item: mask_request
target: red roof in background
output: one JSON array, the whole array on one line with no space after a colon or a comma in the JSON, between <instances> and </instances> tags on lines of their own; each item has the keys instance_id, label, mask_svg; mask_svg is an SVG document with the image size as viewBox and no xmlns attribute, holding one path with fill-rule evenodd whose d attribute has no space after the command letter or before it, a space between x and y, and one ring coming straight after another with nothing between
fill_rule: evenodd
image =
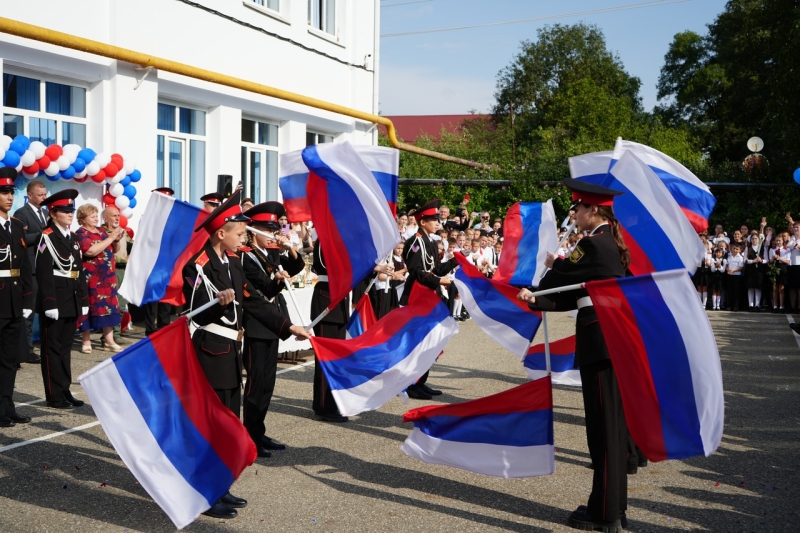
<instances>
[{"instance_id":1,"label":"red roof in background","mask_svg":"<svg viewBox=\"0 0 800 533\"><path fill-rule=\"evenodd\" d=\"M487 116L478 114L466 114L464 115L420 115L398 116L387 116L394 124L400 138L408 142L412 142L419 136L424 134L437 139L440 135L442 128L449 132L454 132L460 129L461 125L464 120L475 119ZM381 125L381 131L385 133L385 128Z\"/></svg>"}]
</instances>

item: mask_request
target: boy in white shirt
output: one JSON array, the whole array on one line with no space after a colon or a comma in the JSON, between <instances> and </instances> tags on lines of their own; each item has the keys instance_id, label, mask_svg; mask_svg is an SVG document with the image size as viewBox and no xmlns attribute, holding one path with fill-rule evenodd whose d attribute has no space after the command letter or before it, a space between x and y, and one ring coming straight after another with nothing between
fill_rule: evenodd
<instances>
[{"instance_id":1,"label":"boy in white shirt","mask_svg":"<svg viewBox=\"0 0 800 533\"><path fill-rule=\"evenodd\" d=\"M739 306L741 298L741 288L742 276L745 260L741 253L741 246L735 243L730 246L732 251L727 260L727 266L726 271L728 279L728 284L727 299L730 310L735 311L739 311Z\"/></svg>"}]
</instances>

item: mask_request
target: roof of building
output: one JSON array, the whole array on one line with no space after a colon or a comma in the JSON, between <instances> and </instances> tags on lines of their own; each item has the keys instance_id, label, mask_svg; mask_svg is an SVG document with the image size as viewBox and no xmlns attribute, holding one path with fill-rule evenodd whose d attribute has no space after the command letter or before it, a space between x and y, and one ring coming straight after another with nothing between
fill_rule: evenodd
<instances>
[{"instance_id":1,"label":"roof of building","mask_svg":"<svg viewBox=\"0 0 800 533\"><path fill-rule=\"evenodd\" d=\"M443 128L449 132L454 132L460 129L462 123L466 120L481 118L487 116L478 114L465 114L463 115L417 115L395 116L387 116L394 124L400 138L409 142L413 141L421 135L427 135L434 138L439 138ZM384 134L386 129L382 126L381 130Z\"/></svg>"}]
</instances>

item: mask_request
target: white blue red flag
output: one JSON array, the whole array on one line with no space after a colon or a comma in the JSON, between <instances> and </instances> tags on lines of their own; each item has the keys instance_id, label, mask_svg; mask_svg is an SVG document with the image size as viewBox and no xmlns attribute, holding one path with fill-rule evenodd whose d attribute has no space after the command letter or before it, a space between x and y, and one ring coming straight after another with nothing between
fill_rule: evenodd
<instances>
[{"instance_id":1,"label":"white blue red flag","mask_svg":"<svg viewBox=\"0 0 800 533\"><path fill-rule=\"evenodd\" d=\"M557 225L551 199L544 203L528 203L518 202L509 207L503 227L503 250L493 279L512 285L528 287L537 286L546 270L544 263L547 252L556 253L558 244Z\"/></svg>"},{"instance_id":2,"label":"white blue red flag","mask_svg":"<svg viewBox=\"0 0 800 533\"><path fill-rule=\"evenodd\" d=\"M125 277L119 291L125 299L137 306L152 302L161 301L175 305L181 305L185 303L182 291L183 284L182 269L189 258L200 250L208 239L207 232L193 232L194 228L207 217L209 213L194 205L160 193L153 193L142 216L132 250L128 260Z\"/></svg>"},{"instance_id":3,"label":"white blue red flag","mask_svg":"<svg viewBox=\"0 0 800 533\"><path fill-rule=\"evenodd\" d=\"M433 364L447 342L459 329L443 302L433 291L420 287L413 292L408 305L391 311L357 338L346 340L312 337L311 342L322 370L330 385L332 393L341 414L345 416L351 416L362 412L376 409L417 381Z\"/></svg>"},{"instance_id":4,"label":"white blue red flag","mask_svg":"<svg viewBox=\"0 0 800 533\"><path fill-rule=\"evenodd\" d=\"M682 164L669 156L649 146L618 138L614 149L612 165L622 157L626 151L630 151L651 168L664 184L683 211L697 233L705 232L708 228L708 220L716 204L716 200L707 185Z\"/></svg>"},{"instance_id":5,"label":"white blue red flag","mask_svg":"<svg viewBox=\"0 0 800 533\"><path fill-rule=\"evenodd\" d=\"M576 336L574 335L550 343L551 377L554 384L581 386L580 370L575 367ZM545 345L541 343L530 347L527 354L523 360L523 364L530 379L535 380L547 375Z\"/></svg>"},{"instance_id":6,"label":"white blue red flag","mask_svg":"<svg viewBox=\"0 0 800 533\"><path fill-rule=\"evenodd\" d=\"M189 336L186 317L180 319L93 368L79 377L96 415L114 448L141 485L179 529L185 527L226 493L242 471L256 459L255 446L237 416L221 403L202 371Z\"/></svg>"},{"instance_id":7,"label":"white blue red flag","mask_svg":"<svg viewBox=\"0 0 800 533\"><path fill-rule=\"evenodd\" d=\"M427 463L446 465L481 474L506 478L528 477L552 474L554 470L554 445L552 387L550 379L545 377L494 395L457 404L428 406L408 411L403 417L403 422L413 422L415 428L401 447L404 452Z\"/></svg>"},{"instance_id":8,"label":"white blue red flag","mask_svg":"<svg viewBox=\"0 0 800 533\"><path fill-rule=\"evenodd\" d=\"M705 254L705 249L689 221L664 184L649 167L631 152L627 151L615 165L606 173L599 172L607 153L596 153L570 158L570 170L573 178L605 186L626 193L615 197L613 206L616 217L619 221L624 240L629 249L631 257L630 271L635 275L684 268L693 274Z\"/></svg>"},{"instance_id":9,"label":"white blue red flag","mask_svg":"<svg viewBox=\"0 0 800 533\"><path fill-rule=\"evenodd\" d=\"M651 462L712 454L719 445L723 431L724 405L721 365L715 338L706 313L696 302L696 291L686 270L678 270L647 275L586 283L617 375L628 427L633 439Z\"/></svg>"},{"instance_id":10,"label":"white blue red flag","mask_svg":"<svg viewBox=\"0 0 800 533\"><path fill-rule=\"evenodd\" d=\"M525 356L541 322L541 312L531 310L527 304L517 299L518 289L510 285L487 278L459 252L454 255L460 266L455 275L455 280L462 303L476 324L489 336L504 347L521 357Z\"/></svg>"},{"instance_id":11,"label":"white blue red flag","mask_svg":"<svg viewBox=\"0 0 800 533\"><path fill-rule=\"evenodd\" d=\"M346 339L356 338L362 334L370 327L377 322L376 318L369 295L365 293L361 298L359 302L354 309L352 313L349 321L346 327Z\"/></svg>"},{"instance_id":12,"label":"white blue red flag","mask_svg":"<svg viewBox=\"0 0 800 533\"><path fill-rule=\"evenodd\" d=\"M373 271L376 264L388 255L401 240L394 217L390 211L384 195L375 177L349 142L311 146L303 150L302 157L309 173L306 190L313 220L329 277L331 308L347 295L352 288Z\"/></svg>"},{"instance_id":13,"label":"white blue red flag","mask_svg":"<svg viewBox=\"0 0 800 533\"><path fill-rule=\"evenodd\" d=\"M306 188L309 171L302 159L302 150L285 154L280 157L280 178L279 183L288 219L292 222L301 222L311 220L311 212L306 192ZM367 145L353 145L353 147L370 170L377 181L385 197L393 217L396 213L399 172L399 151L391 148Z\"/></svg>"}]
</instances>

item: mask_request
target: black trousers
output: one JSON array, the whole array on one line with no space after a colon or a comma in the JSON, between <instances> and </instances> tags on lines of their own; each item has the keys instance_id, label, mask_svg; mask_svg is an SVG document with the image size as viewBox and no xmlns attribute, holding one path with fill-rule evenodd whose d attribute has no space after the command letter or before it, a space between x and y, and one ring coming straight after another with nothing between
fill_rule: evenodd
<instances>
[{"instance_id":1,"label":"black trousers","mask_svg":"<svg viewBox=\"0 0 800 533\"><path fill-rule=\"evenodd\" d=\"M214 390L221 402L233 412L238 419L240 417L241 395L241 387L237 387L232 389L214 389Z\"/></svg>"},{"instance_id":2,"label":"black trousers","mask_svg":"<svg viewBox=\"0 0 800 533\"><path fill-rule=\"evenodd\" d=\"M21 338L21 344L22 348L18 354L17 362L20 363L28 361L35 357L34 347L33 346L32 335L35 313L31 313L27 319L23 319L25 324ZM32 276L33 298L34 303L36 300L38 289L38 284L35 276Z\"/></svg>"},{"instance_id":3,"label":"black trousers","mask_svg":"<svg viewBox=\"0 0 800 533\"><path fill-rule=\"evenodd\" d=\"M72 381L71 372L71 351L73 338L76 330L76 317L59 318L58 320L53 320L40 313L42 373L45 391L46 401L51 402L58 402L71 397L69 390Z\"/></svg>"},{"instance_id":4,"label":"black trousers","mask_svg":"<svg viewBox=\"0 0 800 533\"><path fill-rule=\"evenodd\" d=\"M616 375L609 359L580 366L584 404L587 439L594 470L592 490L588 502L588 514L598 520L614 521L618 519L621 511L627 510L627 473L628 433Z\"/></svg>"},{"instance_id":5,"label":"black trousers","mask_svg":"<svg viewBox=\"0 0 800 533\"><path fill-rule=\"evenodd\" d=\"M245 336L244 340L243 363L247 373L247 381L245 386L243 408L243 423L252 439L257 446L262 446L262 439L265 435L265 420L273 394L276 382L279 340L253 339Z\"/></svg>"},{"instance_id":6,"label":"black trousers","mask_svg":"<svg viewBox=\"0 0 800 533\"><path fill-rule=\"evenodd\" d=\"M330 386L321 368L318 360L315 354L315 367L313 387L313 395L312 408L315 413L319 415L339 415L340 413L333 397ZM316 336L327 338L342 339L346 338L346 324L320 323L314 327L314 332Z\"/></svg>"},{"instance_id":7,"label":"black trousers","mask_svg":"<svg viewBox=\"0 0 800 533\"><path fill-rule=\"evenodd\" d=\"M738 310L743 299L742 292L742 285L743 275L727 275L728 280L727 295L728 295L727 304L729 310Z\"/></svg>"},{"instance_id":8,"label":"black trousers","mask_svg":"<svg viewBox=\"0 0 800 533\"><path fill-rule=\"evenodd\" d=\"M16 373L16 365L19 359L19 353L21 345L18 339L22 338L23 320L22 316L14 318L0 319L0 416L10 416L15 414L15 409L13 401L13 395Z\"/></svg>"},{"instance_id":9,"label":"black trousers","mask_svg":"<svg viewBox=\"0 0 800 533\"><path fill-rule=\"evenodd\" d=\"M145 329L145 334L150 335L156 331L170 324L171 319L170 315L172 311L172 305L159 302L153 302L142 306L142 310L144 315Z\"/></svg>"}]
</instances>

